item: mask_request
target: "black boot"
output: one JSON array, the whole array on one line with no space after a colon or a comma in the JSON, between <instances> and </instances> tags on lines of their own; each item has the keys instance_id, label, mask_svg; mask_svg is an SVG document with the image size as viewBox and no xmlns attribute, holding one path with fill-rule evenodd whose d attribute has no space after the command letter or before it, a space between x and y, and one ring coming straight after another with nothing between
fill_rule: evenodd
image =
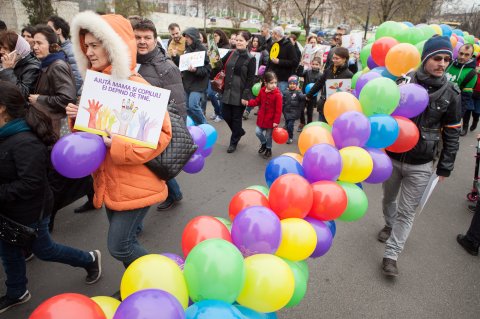
<instances>
[{"instance_id":1,"label":"black boot","mask_svg":"<svg viewBox=\"0 0 480 319\"><path fill-rule=\"evenodd\" d=\"M461 136L465 136L467 134L468 128L468 122L465 123L467 124L464 123L461 130L460 135Z\"/></svg>"},{"instance_id":2,"label":"black boot","mask_svg":"<svg viewBox=\"0 0 480 319\"><path fill-rule=\"evenodd\" d=\"M95 208L92 201L89 200L81 206L74 209L74 213L83 213L92 210L96 209Z\"/></svg>"},{"instance_id":3,"label":"black boot","mask_svg":"<svg viewBox=\"0 0 480 319\"><path fill-rule=\"evenodd\" d=\"M457 242L470 254L474 256L478 256L479 252L479 245L471 241L465 236L461 234L460 234L458 235L457 236Z\"/></svg>"},{"instance_id":4,"label":"black boot","mask_svg":"<svg viewBox=\"0 0 480 319\"><path fill-rule=\"evenodd\" d=\"M479 120L477 119L473 119L472 123L470 127L470 131L474 131L477 127L478 123Z\"/></svg>"},{"instance_id":5,"label":"black boot","mask_svg":"<svg viewBox=\"0 0 480 319\"><path fill-rule=\"evenodd\" d=\"M261 146L259 150L258 151L259 154L261 154L266 151L266 144L261 144Z\"/></svg>"},{"instance_id":6,"label":"black boot","mask_svg":"<svg viewBox=\"0 0 480 319\"><path fill-rule=\"evenodd\" d=\"M272 156L272 152L270 148L267 148L264 155L263 156L265 159L270 158Z\"/></svg>"}]
</instances>

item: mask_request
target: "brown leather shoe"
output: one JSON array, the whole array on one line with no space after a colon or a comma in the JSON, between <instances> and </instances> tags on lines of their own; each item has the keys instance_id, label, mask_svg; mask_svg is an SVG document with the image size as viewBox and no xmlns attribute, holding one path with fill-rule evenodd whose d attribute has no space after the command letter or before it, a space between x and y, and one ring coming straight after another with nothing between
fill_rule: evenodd
<instances>
[{"instance_id":1,"label":"brown leather shoe","mask_svg":"<svg viewBox=\"0 0 480 319\"><path fill-rule=\"evenodd\" d=\"M391 234L392 228L388 226L384 226L384 228L378 233L377 238L380 242L384 243L387 241Z\"/></svg>"},{"instance_id":2,"label":"brown leather shoe","mask_svg":"<svg viewBox=\"0 0 480 319\"><path fill-rule=\"evenodd\" d=\"M383 258L382 267L383 274L390 277L397 277L399 274L397 266L397 262L395 260L388 258Z\"/></svg>"}]
</instances>

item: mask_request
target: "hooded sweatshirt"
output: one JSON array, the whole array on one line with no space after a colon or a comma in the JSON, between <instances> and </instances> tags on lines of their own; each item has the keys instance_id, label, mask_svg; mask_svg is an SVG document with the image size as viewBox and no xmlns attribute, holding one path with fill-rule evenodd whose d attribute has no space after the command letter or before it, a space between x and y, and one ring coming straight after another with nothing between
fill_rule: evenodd
<instances>
[{"instance_id":1,"label":"hooded sweatshirt","mask_svg":"<svg viewBox=\"0 0 480 319\"><path fill-rule=\"evenodd\" d=\"M160 155L168 145L172 136L170 119L167 111L162 125L162 129L156 150L134 144L117 135L113 136L111 146L108 150L104 161L98 169L93 173L95 194L94 201L94 206L99 209L104 203L107 208L117 211L131 210L146 207L165 200L168 192L164 181L160 179L143 164ZM81 74L85 78L86 70L91 67L86 56L86 50L84 46L84 35L80 35L80 30L86 29L101 41L109 56L111 63L101 73L110 74L114 79L129 80L141 83L149 84L135 72L136 62L136 43L132 27L129 21L121 16L112 14L100 16L90 11L85 11L74 17L72 24L72 40L75 57Z\"/></svg>"},{"instance_id":2,"label":"hooded sweatshirt","mask_svg":"<svg viewBox=\"0 0 480 319\"><path fill-rule=\"evenodd\" d=\"M462 64L456 60L447 68L446 73L448 80L457 84L460 88L462 92L472 93L474 87L476 83L477 79L476 73L467 83L463 83L467 76L471 72L475 72L476 65L476 61L472 58L467 62Z\"/></svg>"},{"instance_id":3,"label":"hooded sweatshirt","mask_svg":"<svg viewBox=\"0 0 480 319\"><path fill-rule=\"evenodd\" d=\"M200 67L197 67L195 72L187 71L182 71L182 75L184 88L187 93L194 92L203 92L207 89L211 68L208 56L209 55L205 54L204 62L204 66ZM200 41L200 36L198 30L194 28L187 28L182 35L190 37L194 42L190 45L186 45L185 54L194 52L207 51L206 49Z\"/></svg>"}]
</instances>

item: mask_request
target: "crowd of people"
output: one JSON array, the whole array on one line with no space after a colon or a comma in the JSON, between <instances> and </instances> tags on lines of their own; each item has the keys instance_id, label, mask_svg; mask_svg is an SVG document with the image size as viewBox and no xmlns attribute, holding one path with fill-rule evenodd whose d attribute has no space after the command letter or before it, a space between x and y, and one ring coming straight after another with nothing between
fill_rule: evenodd
<instances>
[{"instance_id":1,"label":"crowd of people","mask_svg":"<svg viewBox=\"0 0 480 319\"><path fill-rule=\"evenodd\" d=\"M171 90L171 101L185 120L189 116L195 124L225 121L231 131L230 142L226 152L233 153L245 132L241 122L250 119L252 110L257 117L255 133L259 140L258 153L268 160L272 155L272 131L283 124L288 132L288 144L293 143L295 131L301 132L304 126L314 120L314 109L318 111L318 121L326 121L322 109L327 98L326 81L333 79L351 79L356 72L363 69L358 54L342 47L342 37L348 31L340 27L331 39L328 52L318 51L308 65L304 65L298 39L293 35L287 36L282 28L263 25L258 35L243 30L229 35L219 29L212 33L217 48L229 50L213 68L206 53L203 65L180 71L178 67L182 54L208 50L208 35L195 28L182 29L176 22L169 25L170 40L165 48L158 39L157 29L152 21L137 17L129 20L119 15L101 15L91 12L82 12L73 19L71 30L69 23L55 15L42 25L25 27L20 33L7 29L0 31L0 195L1 215L37 230L37 236L30 247L18 247L0 240L0 253L6 275L7 294L0 299L0 313L29 299L25 262L34 255L42 260L55 261L87 269L86 284L93 284L101 277L101 252L93 249L88 252L54 243L50 237L56 212L86 195L87 201L74 211L80 213L105 206L109 224L107 239L109 253L126 267L138 258L149 253L136 239L150 206L160 202L157 210L168 210L184 197L176 179L162 181L143 164L156 157L167 147L172 136L171 123L167 112L161 128L162 132L156 150L136 145L116 135L103 137L108 153L99 169L90 176L80 179L70 179L56 173L49 160L49 152L58 139L72 131L86 70L92 70L123 79ZM416 208L431 176L434 172L443 179L451 174L459 144L459 136L476 129L480 115L480 77L476 77L479 61L473 55L473 46L466 44L461 47L457 60L452 61L452 46L445 37L433 37L426 42L422 55L422 66L407 77L429 90L430 101L428 108L414 120L423 136L413 150L400 154L389 153L394 169L392 176L384 185L383 210L386 224L377 237L386 244L383 265L384 274L398 276L397 260L411 229ZM469 253L477 255L480 241L480 206L476 206L473 224L465 236L459 235L457 240ZM313 46L326 46L325 33L307 36L307 43ZM224 71L224 91L215 91L211 81ZM441 140L443 145L435 170L434 165ZM262 83L255 97L252 90L256 83ZM207 116L207 99L213 107L211 115ZM469 128L470 116L474 120Z\"/></svg>"}]
</instances>

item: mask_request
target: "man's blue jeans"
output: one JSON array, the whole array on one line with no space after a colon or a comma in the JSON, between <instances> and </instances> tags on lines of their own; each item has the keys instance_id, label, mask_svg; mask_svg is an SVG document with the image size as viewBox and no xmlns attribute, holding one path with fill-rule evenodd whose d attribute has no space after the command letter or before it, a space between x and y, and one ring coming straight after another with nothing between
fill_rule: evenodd
<instances>
[{"instance_id":1,"label":"man's blue jeans","mask_svg":"<svg viewBox=\"0 0 480 319\"><path fill-rule=\"evenodd\" d=\"M106 208L107 215L110 225L108 232L108 236L107 243L110 254L116 259L122 262L126 269L133 261L149 253L143 248L137 240L137 230L140 226L150 207L148 205L147 207L125 211L116 211Z\"/></svg>"},{"instance_id":2,"label":"man's blue jeans","mask_svg":"<svg viewBox=\"0 0 480 319\"><path fill-rule=\"evenodd\" d=\"M202 110L202 99L205 93L201 92L186 92L187 103L187 113L193 120L197 125L200 124L206 124L207 122Z\"/></svg>"},{"instance_id":3,"label":"man's blue jeans","mask_svg":"<svg viewBox=\"0 0 480 319\"><path fill-rule=\"evenodd\" d=\"M174 177L166 182L168 189L168 198L172 200L177 201L181 200L183 196L178 183L175 179Z\"/></svg>"},{"instance_id":4,"label":"man's blue jeans","mask_svg":"<svg viewBox=\"0 0 480 319\"><path fill-rule=\"evenodd\" d=\"M38 229L38 237L33 241L32 250L36 257L42 260L47 261L57 262L70 265L74 267L88 267L93 261L92 255L88 252L59 244L54 242L50 236L48 228L50 217L48 216L40 221L27 226ZM26 265L24 256L21 248L9 244L0 240L0 254L6 275L7 297L15 299L21 297L27 289Z\"/></svg>"}]
</instances>

